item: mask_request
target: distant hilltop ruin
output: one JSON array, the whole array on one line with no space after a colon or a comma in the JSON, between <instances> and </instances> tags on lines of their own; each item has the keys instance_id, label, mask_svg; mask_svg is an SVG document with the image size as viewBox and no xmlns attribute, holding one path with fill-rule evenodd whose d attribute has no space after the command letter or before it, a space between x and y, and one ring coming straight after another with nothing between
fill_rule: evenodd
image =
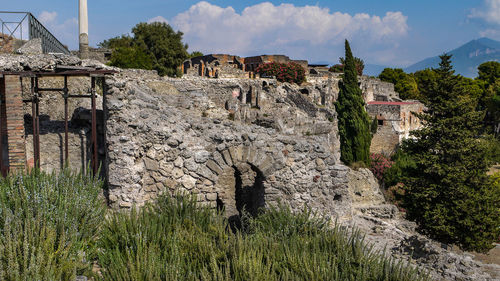
<instances>
[{"instance_id":1,"label":"distant hilltop ruin","mask_svg":"<svg viewBox=\"0 0 500 281\"><path fill-rule=\"evenodd\" d=\"M306 70L306 74L328 74L328 65L323 65L317 64L313 65L309 64L307 60L293 60L285 55L263 55L247 57L243 58L238 56L227 54L210 54L187 59L181 66L181 71L184 75L217 78L255 78L256 74L255 71L260 65L273 62L282 63L288 63L292 62L300 65Z\"/></svg>"}]
</instances>

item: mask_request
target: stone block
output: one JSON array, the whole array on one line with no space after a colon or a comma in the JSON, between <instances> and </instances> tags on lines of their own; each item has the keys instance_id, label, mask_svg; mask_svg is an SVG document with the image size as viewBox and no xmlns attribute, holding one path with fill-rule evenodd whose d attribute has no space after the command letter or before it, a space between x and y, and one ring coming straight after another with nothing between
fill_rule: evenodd
<instances>
[{"instance_id":1,"label":"stone block","mask_svg":"<svg viewBox=\"0 0 500 281\"><path fill-rule=\"evenodd\" d=\"M227 166L224 160L222 155L218 152L214 152L213 154L213 158L216 163L217 163L223 170L225 166Z\"/></svg>"},{"instance_id":2,"label":"stone block","mask_svg":"<svg viewBox=\"0 0 500 281\"><path fill-rule=\"evenodd\" d=\"M222 153L222 155L224 159L228 166L233 166L233 164L231 156L229 150L224 150Z\"/></svg>"},{"instance_id":3,"label":"stone block","mask_svg":"<svg viewBox=\"0 0 500 281\"><path fill-rule=\"evenodd\" d=\"M210 193L206 194L206 200L209 201L216 201L218 196L217 197L217 193Z\"/></svg>"},{"instance_id":4,"label":"stone block","mask_svg":"<svg viewBox=\"0 0 500 281\"><path fill-rule=\"evenodd\" d=\"M208 168L218 175L220 175L222 173L222 169L217 165L217 163L212 160L208 160L206 165Z\"/></svg>"},{"instance_id":5,"label":"stone block","mask_svg":"<svg viewBox=\"0 0 500 281\"><path fill-rule=\"evenodd\" d=\"M194 153L194 156L195 162L200 164L204 163L209 159L210 155L210 153L208 151L202 150Z\"/></svg>"},{"instance_id":6,"label":"stone block","mask_svg":"<svg viewBox=\"0 0 500 281\"><path fill-rule=\"evenodd\" d=\"M182 167L184 162L182 158L180 157L178 157L174 162L174 166L178 167L178 168Z\"/></svg>"},{"instance_id":7,"label":"stone block","mask_svg":"<svg viewBox=\"0 0 500 281\"><path fill-rule=\"evenodd\" d=\"M144 163L147 170L152 171L158 171L159 169L159 165L158 161L150 159L151 158L144 158Z\"/></svg>"},{"instance_id":8,"label":"stone block","mask_svg":"<svg viewBox=\"0 0 500 281\"><path fill-rule=\"evenodd\" d=\"M194 188L196 184L196 179L188 175L184 175L180 180L180 182L185 189L190 190Z\"/></svg>"},{"instance_id":9,"label":"stone block","mask_svg":"<svg viewBox=\"0 0 500 281\"><path fill-rule=\"evenodd\" d=\"M184 176L184 173L182 169L178 168L174 168L172 172L172 176L173 178L178 179Z\"/></svg>"}]
</instances>

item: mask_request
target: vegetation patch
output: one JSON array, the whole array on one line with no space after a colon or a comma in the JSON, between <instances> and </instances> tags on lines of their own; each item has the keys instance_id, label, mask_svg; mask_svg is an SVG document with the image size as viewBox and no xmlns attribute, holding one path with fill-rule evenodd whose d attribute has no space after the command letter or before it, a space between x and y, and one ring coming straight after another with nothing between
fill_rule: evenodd
<instances>
[{"instance_id":1,"label":"vegetation patch","mask_svg":"<svg viewBox=\"0 0 500 281\"><path fill-rule=\"evenodd\" d=\"M222 215L210 209L199 207L194 199L178 196L176 197L161 197L155 205L149 205L142 209L131 213L116 213L110 216L106 223L102 238L99 242L100 252L98 261L102 268L102 280L413 280L426 280L426 276L411 267L382 256L365 243L359 232L351 233L338 226L331 228L328 220L317 216L309 210L294 214L284 206L270 209L255 218L244 215L241 229L233 233Z\"/></svg>"},{"instance_id":2,"label":"vegetation patch","mask_svg":"<svg viewBox=\"0 0 500 281\"><path fill-rule=\"evenodd\" d=\"M256 72L262 75L271 76L275 76L278 81L283 82L293 83L300 84L304 82L306 78L305 77L305 69L300 65L296 63L292 62L288 63L283 63L271 62L260 65L256 70Z\"/></svg>"},{"instance_id":3,"label":"vegetation patch","mask_svg":"<svg viewBox=\"0 0 500 281\"><path fill-rule=\"evenodd\" d=\"M0 180L0 280L75 280L77 275L89 274L91 267L91 261L95 259L97 241L104 216L105 208L104 200L98 195L102 193L102 183L89 175L72 173L66 170L58 174L46 174L35 170L28 174L13 175Z\"/></svg>"}]
</instances>

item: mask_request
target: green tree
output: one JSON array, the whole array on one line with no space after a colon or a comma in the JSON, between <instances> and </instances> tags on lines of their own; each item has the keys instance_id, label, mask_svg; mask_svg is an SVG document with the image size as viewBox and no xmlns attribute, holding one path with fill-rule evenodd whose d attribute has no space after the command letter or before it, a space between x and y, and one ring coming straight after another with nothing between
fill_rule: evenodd
<instances>
[{"instance_id":1,"label":"green tree","mask_svg":"<svg viewBox=\"0 0 500 281\"><path fill-rule=\"evenodd\" d=\"M114 49L112 55L110 59L109 64L114 66L118 66L122 68L147 69L153 69L153 58L147 52L147 51L137 47L118 47Z\"/></svg>"},{"instance_id":2,"label":"green tree","mask_svg":"<svg viewBox=\"0 0 500 281\"><path fill-rule=\"evenodd\" d=\"M500 114L500 62L489 61L482 64L478 67L478 76L475 81L482 87L483 91L480 101L480 108L487 108L487 114L485 120L485 130L494 133L498 138L499 134Z\"/></svg>"},{"instance_id":3,"label":"green tree","mask_svg":"<svg viewBox=\"0 0 500 281\"><path fill-rule=\"evenodd\" d=\"M486 62L482 64L478 67L478 79L485 81L490 85L495 83L495 82L499 77L500 79L500 62L491 61L490 62Z\"/></svg>"},{"instance_id":4,"label":"green tree","mask_svg":"<svg viewBox=\"0 0 500 281\"><path fill-rule=\"evenodd\" d=\"M401 98L406 100L407 99L421 100L422 99L419 92L416 80L412 75L406 73L400 68L396 68L394 69L390 68L386 68L380 73L379 77L382 81L389 82L394 84L395 91L398 92Z\"/></svg>"},{"instance_id":5,"label":"green tree","mask_svg":"<svg viewBox=\"0 0 500 281\"><path fill-rule=\"evenodd\" d=\"M345 40L345 65L342 80L339 84L340 90L338 99L335 105L338 116L338 123L341 146L341 160L347 164L351 164L355 162L360 162L369 163L369 152L372 138L370 130L370 119L365 109L365 105L361 90L358 84L357 73L355 65L355 61L350 48L349 42Z\"/></svg>"},{"instance_id":6,"label":"green tree","mask_svg":"<svg viewBox=\"0 0 500 281\"><path fill-rule=\"evenodd\" d=\"M419 117L425 125L422 129L412 132L413 137L404 144L404 150L415 161L414 165L405 168L403 181L406 187L404 203L409 218L416 221L423 232L444 243L454 243L467 250L485 251L493 247L493 243L500 235L500 186L493 183L490 177L486 174L489 164L485 159L487 149L484 141L478 137L485 112L477 111L477 99L467 97L467 88L461 84L461 76L455 76L451 64L451 56L442 54L440 67L433 70L436 77L425 86L429 91L426 96L427 100L426 104L427 108Z\"/></svg>"},{"instance_id":7,"label":"green tree","mask_svg":"<svg viewBox=\"0 0 500 281\"><path fill-rule=\"evenodd\" d=\"M436 72L432 69L423 69L425 70L418 71L412 74L417 84L417 87L419 91L421 98L420 100L425 103L427 100L427 95L431 95L432 89L435 85L437 82L437 76Z\"/></svg>"},{"instance_id":8,"label":"green tree","mask_svg":"<svg viewBox=\"0 0 500 281\"><path fill-rule=\"evenodd\" d=\"M340 73L344 72L345 58L341 57L339 59L340 64L333 65L329 70L331 72ZM354 56L354 61L356 70L358 75L361 76L363 75L363 71L365 66L363 60L359 58L355 57Z\"/></svg>"},{"instance_id":9,"label":"green tree","mask_svg":"<svg viewBox=\"0 0 500 281\"><path fill-rule=\"evenodd\" d=\"M189 54L189 58L200 57L200 56L204 56L204 54L202 52L198 51L193 51L193 52Z\"/></svg>"},{"instance_id":10,"label":"green tree","mask_svg":"<svg viewBox=\"0 0 500 281\"><path fill-rule=\"evenodd\" d=\"M154 22L152 23L139 23L132 29L133 37L124 35L106 40L99 44L100 46L112 49L113 51L110 61L110 65L125 68L134 68L153 69L158 71L159 75L178 76L182 75L178 67L189 55L187 52L188 45L182 43L183 32L175 32L167 23Z\"/></svg>"},{"instance_id":11,"label":"green tree","mask_svg":"<svg viewBox=\"0 0 500 281\"><path fill-rule=\"evenodd\" d=\"M121 35L123 36L119 36L102 41L104 42L98 43L99 47L103 48L114 49L120 47L131 47L133 44L133 38L128 35Z\"/></svg>"}]
</instances>

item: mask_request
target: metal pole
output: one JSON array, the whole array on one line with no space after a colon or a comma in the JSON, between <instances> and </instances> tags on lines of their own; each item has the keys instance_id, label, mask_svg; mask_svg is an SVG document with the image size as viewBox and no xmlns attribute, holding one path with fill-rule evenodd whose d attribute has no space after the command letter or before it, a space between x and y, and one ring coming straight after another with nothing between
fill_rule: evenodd
<instances>
[{"instance_id":1,"label":"metal pole","mask_svg":"<svg viewBox=\"0 0 500 281\"><path fill-rule=\"evenodd\" d=\"M39 96L37 91L38 87L38 77L35 77L35 92L36 90L35 97L35 120L36 126L35 130L34 137L36 137L36 148L35 163L36 161L38 167L40 167L40 160L41 162L40 155L40 140L39 135L40 135L39 106Z\"/></svg>"},{"instance_id":2,"label":"metal pole","mask_svg":"<svg viewBox=\"0 0 500 281\"><path fill-rule=\"evenodd\" d=\"M65 152L65 164L69 166L69 158L68 139L68 129L69 131L68 124L68 80L67 76L64 76L64 83L63 94L64 100L65 120L65 148L64 146Z\"/></svg>"},{"instance_id":3,"label":"metal pole","mask_svg":"<svg viewBox=\"0 0 500 281\"><path fill-rule=\"evenodd\" d=\"M34 164L34 168L38 168L38 164L39 164L36 159L36 132L36 116L35 102L36 104L35 98L36 100L35 93L35 86L34 77L31 77L30 82L31 90L32 110L32 118L33 138L33 152Z\"/></svg>"},{"instance_id":4,"label":"metal pole","mask_svg":"<svg viewBox=\"0 0 500 281\"><path fill-rule=\"evenodd\" d=\"M92 122L91 120L92 124L91 123L92 129L91 128L92 134L92 138L93 154L92 165L94 176L97 174L98 165L97 152L97 129L96 102L96 89L95 91L96 83L96 79L95 77L91 77L91 92Z\"/></svg>"},{"instance_id":5,"label":"metal pole","mask_svg":"<svg viewBox=\"0 0 500 281\"><path fill-rule=\"evenodd\" d=\"M6 176L6 174L4 169L3 154L3 124L4 120L0 118L0 169L0 173L2 176ZM4 87L1 87L4 85L3 78L0 78L2 81L2 83L0 85L0 90L3 92L0 92L0 117L3 111L3 101L2 96L4 95L3 93Z\"/></svg>"}]
</instances>

